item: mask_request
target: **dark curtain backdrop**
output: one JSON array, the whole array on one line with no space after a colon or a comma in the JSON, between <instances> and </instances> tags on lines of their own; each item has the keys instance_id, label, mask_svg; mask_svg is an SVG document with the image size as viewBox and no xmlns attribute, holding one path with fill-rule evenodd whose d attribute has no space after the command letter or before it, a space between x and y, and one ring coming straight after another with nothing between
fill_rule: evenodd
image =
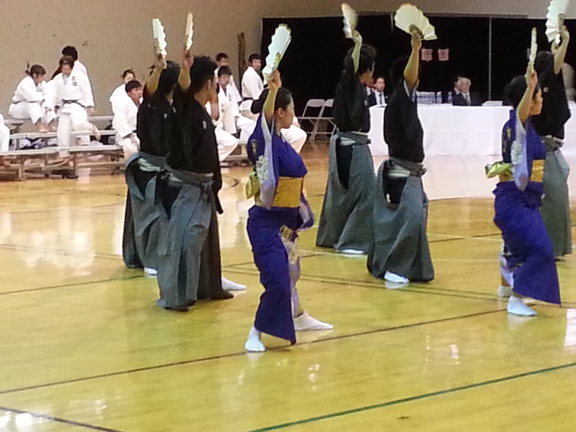
<instances>
[{"instance_id":1,"label":"dark curtain backdrop","mask_svg":"<svg viewBox=\"0 0 576 432\"><path fill-rule=\"evenodd\" d=\"M436 28L439 40L424 42L424 47L433 49L431 62L421 62L421 83L419 89L423 91L446 91L452 88L454 78L457 74L468 76L472 81L472 90L480 93L483 99L488 99L489 94L495 99L501 99L504 86L513 77L525 71L532 26L539 29L539 49L550 49L545 37L545 20L535 20L520 18L457 17L431 16L430 21ZM297 114L301 113L306 101L311 98L332 98L342 68L343 58L353 43L343 37L341 16L324 18L264 18L263 23L261 53L265 57L270 39L279 23L286 23L292 30L292 42L280 66L284 86L293 91ZM410 53L410 36L393 26L392 14L360 16L358 28L363 36L364 42L372 45L379 51L375 67L375 75L383 75L389 82L389 71L392 63L397 57ZM438 49L449 48L449 61L438 61ZM492 25L492 71L489 70L489 42L490 20ZM576 53L574 49L569 49L566 61L571 65L576 66ZM576 20L567 20L567 25L572 35L576 38ZM489 79L491 75L492 87L489 93ZM393 90L388 86L387 93Z\"/></svg>"}]
</instances>

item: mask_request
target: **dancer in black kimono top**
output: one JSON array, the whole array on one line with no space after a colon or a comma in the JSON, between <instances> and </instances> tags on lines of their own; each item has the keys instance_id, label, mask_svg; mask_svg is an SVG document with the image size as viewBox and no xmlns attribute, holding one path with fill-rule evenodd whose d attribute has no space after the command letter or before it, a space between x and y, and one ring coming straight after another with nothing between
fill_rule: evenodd
<instances>
[{"instance_id":1,"label":"dancer in black kimono top","mask_svg":"<svg viewBox=\"0 0 576 432\"><path fill-rule=\"evenodd\" d=\"M565 135L564 126L571 116L563 83L562 70L570 37L568 29L564 25L561 34L562 43L558 46L554 41L551 52L547 51L538 52L534 66L539 78L539 84L542 89L543 102L542 113L533 117L533 125L545 144L547 151L543 181L544 189L544 197L542 201L541 213L547 230L553 245L555 257L559 257L572 253L571 224L569 197L567 181L570 169L562 154L561 149Z\"/></svg>"},{"instance_id":2,"label":"dancer in black kimono top","mask_svg":"<svg viewBox=\"0 0 576 432\"><path fill-rule=\"evenodd\" d=\"M344 68L335 94L333 116L338 130L331 140L329 154L329 169L327 186L320 218L316 242L317 246L332 247L341 252L358 254L367 253L373 238L372 219L374 182L375 178L372 157L369 147L368 132L370 128L370 115L365 85L372 77L376 52L373 47L362 44L362 38L357 31L354 38L355 46L349 52L344 61Z\"/></svg>"},{"instance_id":3,"label":"dancer in black kimono top","mask_svg":"<svg viewBox=\"0 0 576 432\"><path fill-rule=\"evenodd\" d=\"M222 212L217 194L222 184L214 127L205 106L208 101L215 99L217 86L214 74L216 63L208 57L198 56L193 58L188 51L183 57L179 80L174 96L174 103L179 131L179 139L171 142L167 160L168 176L158 183L158 194L161 198L167 217L166 228L159 247L158 281L161 294L157 304L169 310L186 311L198 298L223 299L234 297L222 289L220 253L216 211Z\"/></svg>"},{"instance_id":4,"label":"dancer in black kimono top","mask_svg":"<svg viewBox=\"0 0 576 432\"><path fill-rule=\"evenodd\" d=\"M412 50L410 57L398 59L394 64L392 70L392 78L394 85L394 92L385 110L384 123L384 136L389 148L390 159L384 161L379 168L375 187L373 216L374 226L374 239L367 261L369 271L376 277L386 279L388 288L397 288L406 284L410 281L430 281L435 277L426 232L428 201L423 188L421 177L426 171L422 164L424 159L423 138L423 131L418 115L416 101L416 91L419 81L419 55L422 44L421 36L413 33L411 42Z\"/></svg>"}]
</instances>

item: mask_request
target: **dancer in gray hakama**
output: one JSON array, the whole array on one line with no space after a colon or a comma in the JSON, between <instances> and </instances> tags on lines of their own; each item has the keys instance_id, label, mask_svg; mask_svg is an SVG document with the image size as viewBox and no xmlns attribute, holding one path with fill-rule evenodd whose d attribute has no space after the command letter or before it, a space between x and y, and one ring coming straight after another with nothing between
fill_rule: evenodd
<instances>
[{"instance_id":1,"label":"dancer in gray hakama","mask_svg":"<svg viewBox=\"0 0 576 432\"><path fill-rule=\"evenodd\" d=\"M561 73L569 42L570 34L564 25L560 32L561 44L553 42L552 52L544 51L538 53L534 63L534 67L538 75L540 88L542 89L543 104L541 114L533 117L533 125L546 146L547 152L545 162L543 183L544 187L544 197L542 201L541 214L553 246L555 257L560 257L572 253L570 207L567 180L569 172L569 167L562 154L561 149L565 135L564 125L571 116Z\"/></svg>"},{"instance_id":2,"label":"dancer in gray hakama","mask_svg":"<svg viewBox=\"0 0 576 432\"><path fill-rule=\"evenodd\" d=\"M334 98L334 121L338 129L330 144L328 181L320 218L316 242L317 246L332 247L342 252L355 253L367 253L373 240L372 218L374 182L374 168L367 133L370 128L370 116L365 85L372 77L376 52L372 46L362 45L362 38L355 30L353 38L355 44L344 60L344 67Z\"/></svg>"},{"instance_id":3,"label":"dancer in gray hakama","mask_svg":"<svg viewBox=\"0 0 576 432\"><path fill-rule=\"evenodd\" d=\"M374 241L368 257L367 265L370 272L376 277L386 279L387 287L395 288L394 283L404 285L411 281L430 281L435 277L430 254L426 232L428 201L423 189L421 177L425 172L422 163L424 159L423 138L423 129L418 116L415 94L419 79L419 55L422 44L421 36L415 31L412 35L412 52L409 58L397 59L392 68L392 77L395 87L394 92L386 108L384 122L384 135L389 148L390 159L382 163L378 172L373 218L374 222Z\"/></svg>"}]
</instances>

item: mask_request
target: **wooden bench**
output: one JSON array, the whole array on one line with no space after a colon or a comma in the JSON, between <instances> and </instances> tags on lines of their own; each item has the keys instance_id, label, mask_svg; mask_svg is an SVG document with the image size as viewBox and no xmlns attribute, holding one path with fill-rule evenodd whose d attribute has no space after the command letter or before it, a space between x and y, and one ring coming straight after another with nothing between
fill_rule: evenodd
<instances>
[{"instance_id":1,"label":"wooden bench","mask_svg":"<svg viewBox=\"0 0 576 432\"><path fill-rule=\"evenodd\" d=\"M15 175L18 180L24 180L27 172L32 173L40 173L46 176L50 175L54 171L60 171L65 170L73 172L75 175L78 168L89 167L106 167L113 168L113 172L117 172L124 164L122 147L115 145L100 145L98 146L77 146L65 148L53 146L40 149L20 150L12 150L5 152L0 152L0 174L6 174ZM59 156L69 160L66 164L50 163L50 159ZM109 160L91 161L86 157L89 156L102 155ZM71 167L68 162L71 162Z\"/></svg>"}]
</instances>

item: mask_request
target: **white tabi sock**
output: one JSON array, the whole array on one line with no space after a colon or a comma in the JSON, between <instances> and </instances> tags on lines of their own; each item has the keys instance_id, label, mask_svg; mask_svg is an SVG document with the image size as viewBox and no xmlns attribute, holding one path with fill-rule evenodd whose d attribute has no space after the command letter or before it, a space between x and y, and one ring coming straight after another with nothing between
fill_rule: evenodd
<instances>
[{"instance_id":1,"label":"white tabi sock","mask_svg":"<svg viewBox=\"0 0 576 432\"><path fill-rule=\"evenodd\" d=\"M333 329L333 326L327 323L318 320L310 316L307 312L303 312L302 314L294 318L294 326L296 331L310 331L329 330Z\"/></svg>"},{"instance_id":2,"label":"white tabi sock","mask_svg":"<svg viewBox=\"0 0 576 432\"><path fill-rule=\"evenodd\" d=\"M230 280L229 280L222 276L221 278L222 288L223 290L228 291L241 291L246 290L246 286L241 284L236 283Z\"/></svg>"},{"instance_id":3,"label":"white tabi sock","mask_svg":"<svg viewBox=\"0 0 576 432\"><path fill-rule=\"evenodd\" d=\"M249 333L248 338L245 344L246 351L253 352L264 352L266 349L261 341L261 332L254 327L252 327Z\"/></svg>"},{"instance_id":4,"label":"white tabi sock","mask_svg":"<svg viewBox=\"0 0 576 432\"><path fill-rule=\"evenodd\" d=\"M410 282L409 279L403 276L393 273L387 270L383 278L387 281L402 284L407 284Z\"/></svg>"},{"instance_id":5,"label":"white tabi sock","mask_svg":"<svg viewBox=\"0 0 576 432\"><path fill-rule=\"evenodd\" d=\"M508 313L521 316L536 316L538 313L526 305L524 303L519 297L511 296L509 300L507 309Z\"/></svg>"},{"instance_id":6,"label":"white tabi sock","mask_svg":"<svg viewBox=\"0 0 576 432\"><path fill-rule=\"evenodd\" d=\"M498 289L498 297L501 298L509 298L512 294L512 287L505 285L500 285Z\"/></svg>"}]
</instances>

